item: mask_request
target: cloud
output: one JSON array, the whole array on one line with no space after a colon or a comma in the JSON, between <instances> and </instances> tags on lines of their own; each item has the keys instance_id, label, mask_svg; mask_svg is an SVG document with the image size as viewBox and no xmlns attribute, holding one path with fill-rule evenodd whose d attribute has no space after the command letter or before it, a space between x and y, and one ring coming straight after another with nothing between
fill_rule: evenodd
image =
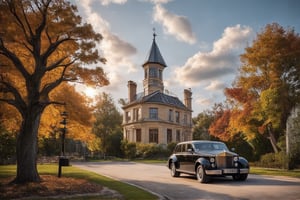
<instances>
[{"instance_id":1,"label":"cloud","mask_svg":"<svg viewBox=\"0 0 300 200\"><path fill-rule=\"evenodd\" d=\"M204 88L207 90L213 91L222 90L226 87L226 84L217 80L212 80L214 81L211 81L209 85L206 87Z\"/></svg>"},{"instance_id":2,"label":"cloud","mask_svg":"<svg viewBox=\"0 0 300 200\"><path fill-rule=\"evenodd\" d=\"M103 38L99 46L100 51L103 57L107 58L107 63L103 66L104 70L108 73L110 80L110 84L118 84L118 81L113 80L115 77L119 77L118 74L123 74L131 72L136 70L136 65L129 59L137 52L136 48L129 43L123 40L119 37L111 32L109 23L101 17L98 13L94 12L90 4L95 1L91 0L78 0L78 5L82 8L83 12L86 16L86 21L92 25L95 31L102 34ZM119 0L107 1L104 2L115 2L113 3L122 2L126 2ZM105 1L103 0L100 2L102 3Z\"/></svg>"},{"instance_id":3,"label":"cloud","mask_svg":"<svg viewBox=\"0 0 300 200\"><path fill-rule=\"evenodd\" d=\"M173 0L140 0L146 2L150 2L154 4L165 4L172 1Z\"/></svg>"},{"instance_id":4,"label":"cloud","mask_svg":"<svg viewBox=\"0 0 300 200\"><path fill-rule=\"evenodd\" d=\"M239 64L239 54L248 41L253 37L253 32L251 28L246 26L241 27L240 25L237 25L233 27L227 27L224 31L221 38L214 42L212 51L208 52L199 52L194 55L187 60L184 66L175 69L175 73L178 80L183 84L189 87L197 85L201 82L210 80L214 79L218 79L227 75L235 73Z\"/></svg>"},{"instance_id":5,"label":"cloud","mask_svg":"<svg viewBox=\"0 0 300 200\"><path fill-rule=\"evenodd\" d=\"M102 5L106 6L110 4L124 4L128 1L126 0L99 0Z\"/></svg>"},{"instance_id":6,"label":"cloud","mask_svg":"<svg viewBox=\"0 0 300 200\"><path fill-rule=\"evenodd\" d=\"M207 98L199 97L195 100L196 104L197 104L201 106L207 106L212 105L210 104L214 101L210 98Z\"/></svg>"},{"instance_id":7,"label":"cloud","mask_svg":"<svg viewBox=\"0 0 300 200\"><path fill-rule=\"evenodd\" d=\"M192 30L191 24L185 16L182 16L176 15L168 11L160 4L156 4L154 7L154 11L153 16L155 21L162 24L164 30L167 34L175 36L176 39L180 41L186 42L190 44L194 44L196 41L196 37Z\"/></svg>"}]
</instances>

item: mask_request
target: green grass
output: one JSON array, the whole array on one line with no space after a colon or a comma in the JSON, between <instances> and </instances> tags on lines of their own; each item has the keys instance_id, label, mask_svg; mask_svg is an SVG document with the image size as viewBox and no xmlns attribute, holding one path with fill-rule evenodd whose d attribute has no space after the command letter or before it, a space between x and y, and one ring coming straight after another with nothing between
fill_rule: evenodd
<instances>
[{"instance_id":1,"label":"green grass","mask_svg":"<svg viewBox=\"0 0 300 200\"><path fill-rule=\"evenodd\" d=\"M91 172L80 169L72 166L62 167L62 176L67 177L79 178L88 180L109 188L117 191L124 196L125 199L158 199L158 197L146 191L131 185L117 181L107 177ZM50 164L46 164L42 165L38 165L38 170L40 175L57 175L58 171L58 165ZM3 178L15 176L16 170L16 165L6 165L4 166L0 166L0 178ZM96 199L98 198L92 197L88 197L88 199Z\"/></svg>"},{"instance_id":2,"label":"green grass","mask_svg":"<svg viewBox=\"0 0 300 200\"><path fill-rule=\"evenodd\" d=\"M300 169L295 170L291 170L275 169L264 168L256 167L251 167L250 165L250 174L266 175L277 176L285 176L297 178L300 178Z\"/></svg>"},{"instance_id":3,"label":"green grass","mask_svg":"<svg viewBox=\"0 0 300 200\"><path fill-rule=\"evenodd\" d=\"M167 164L167 159L165 160L157 160L143 159L138 160L140 159L135 159L137 160L133 160L133 162L141 163L150 164Z\"/></svg>"}]
</instances>

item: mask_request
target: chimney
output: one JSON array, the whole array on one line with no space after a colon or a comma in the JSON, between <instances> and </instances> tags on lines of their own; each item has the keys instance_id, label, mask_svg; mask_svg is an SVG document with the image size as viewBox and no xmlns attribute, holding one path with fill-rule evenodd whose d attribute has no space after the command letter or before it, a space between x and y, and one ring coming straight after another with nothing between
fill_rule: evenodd
<instances>
[{"instance_id":1,"label":"chimney","mask_svg":"<svg viewBox=\"0 0 300 200\"><path fill-rule=\"evenodd\" d=\"M191 88L187 89L184 89L184 103L187 108L191 110L192 110L192 95Z\"/></svg>"},{"instance_id":2,"label":"chimney","mask_svg":"<svg viewBox=\"0 0 300 200\"><path fill-rule=\"evenodd\" d=\"M127 84L128 88L128 93L129 103L133 102L136 98L136 92L137 84L133 81L128 81L128 86Z\"/></svg>"}]
</instances>

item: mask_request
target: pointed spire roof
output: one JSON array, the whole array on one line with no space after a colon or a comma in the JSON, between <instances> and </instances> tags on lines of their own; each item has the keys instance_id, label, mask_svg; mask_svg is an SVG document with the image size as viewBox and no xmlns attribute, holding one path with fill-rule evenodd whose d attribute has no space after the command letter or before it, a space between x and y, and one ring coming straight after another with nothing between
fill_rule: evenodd
<instances>
[{"instance_id":1,"label":"pointed spire roof","mask_svg":"<svg viewBox=\"0 0 300 200\"><path fill-rule=\"evenodd\" d=\"M150 63L157 63L163 65L164 67L168 67L167 66L164 60L156 43L155 39L156 35L154 31L153 36L153 40L151 48L146 60L144 64L143 65Z\"/></svg>"}]
</instances>

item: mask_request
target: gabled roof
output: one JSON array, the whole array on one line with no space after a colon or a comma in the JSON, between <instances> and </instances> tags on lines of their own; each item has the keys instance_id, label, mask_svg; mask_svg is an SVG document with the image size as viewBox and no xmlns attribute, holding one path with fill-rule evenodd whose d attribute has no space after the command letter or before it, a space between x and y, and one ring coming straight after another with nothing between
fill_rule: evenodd
<instances>
[{"instance_id":1,"label":"gabled roof","mask_svg":"<svg viewBox=\"0 0 300 200\"><path fill-rule=\"evenodd\" d=\"M156 43L155 38L155 34L154 36L151 48L148 55L146 60L144 64L143 63L143 67L145 64L152 63L157 63L163 65L164 67L168 67L167 66L164 60Z\"/></svg>"},{"instance_id":2,"label":"gabled roof","mask_svg":"<svg viewBox=\"0 0 300 200\"><path fill-rule=\"evenodd\" d=\"M123 107L126 107L134 104L151 103L166 104L164 105L174 106L183 109L187 109L187 108L177 97L168 95L163 93L159 91L156 91L146 96L137 96L137 99L129 104L128 104Z\"/></svg>"}]
</instances>

